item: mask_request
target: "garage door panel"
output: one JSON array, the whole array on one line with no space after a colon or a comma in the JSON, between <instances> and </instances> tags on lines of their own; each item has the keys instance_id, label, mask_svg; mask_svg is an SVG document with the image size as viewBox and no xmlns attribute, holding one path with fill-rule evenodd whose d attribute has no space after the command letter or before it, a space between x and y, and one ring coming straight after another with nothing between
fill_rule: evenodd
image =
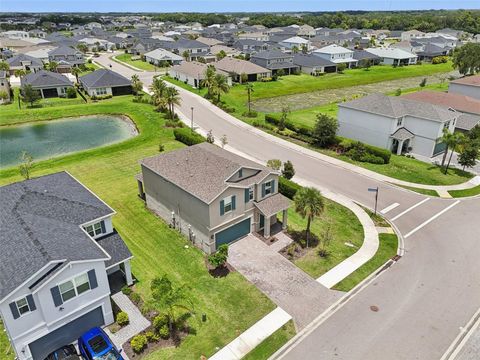
<instances>
[{"instance_id":1,"label":"garage door panel","mask_svg":"<svg viewBox=\"0 0 480 360\"><path fill-rule=\"evenodd\" d=\"M65 325L53 331L41 338L29 344L30 350L34 360L44 360L47 355L59 348L75 341L85 332L94 327L100 326L104 326L104 320L102 308L99 307L85 314Z\"/></svg>"},{"instance_id":2,"label":"garage door panel","mask_svg":"<svg viewBox=\"0 0 480 360\"><path fill-rule=\"evenodd\" d=\"M227 244L240 238L250 233L251 221L250 217L224 230L219 232L215 235L216 243L216 248L223 244Z\"/></svg>"}]
</instances>

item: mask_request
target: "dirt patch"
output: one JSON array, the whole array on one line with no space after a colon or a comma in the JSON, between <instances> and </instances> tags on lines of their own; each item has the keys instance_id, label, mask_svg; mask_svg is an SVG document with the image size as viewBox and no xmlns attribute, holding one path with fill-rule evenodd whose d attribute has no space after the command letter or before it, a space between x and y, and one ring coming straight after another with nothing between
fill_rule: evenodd
<instances>
[{"instance_id":1,"label":"dirt patch","mask_svg":"<svg viewBox=\"0 0 480 360\"><path fill-rule=\"evenodd\" d=\"M318 237L313 234L310 234L309 245L308 249L306 246L306 231L297 231L289 230L288 234L294 241L289 245L282 249L279 253L289 260L294 261L304 256L318 245L319 241Z\"/></svg>"},{"instance_id":2,"label":"dirt patch","mask_svg":"<svg viewBox=\"0 0 480 360\"><path fill-rule=\"evenodd\" d=\"M173 347L178 347L182 340L190 333L183 331L180 332L176 332L174 336L173 336L168 339L160 339L157 341L148 343L146 348L140 353L138 354L133 351L130 345L130 339L124 344L122 348L129 359L141 359L145 357L149 354L159 349ZM145 330L148 331L152 331L154 330L151 326Z\"/></svg>"},{"instance_id":3,"label":"dirt patch","mask_svg":"<svg viewBox=\"0 0 480 360\"><path fill-rule=\"evenodd\" d=\"M446 79L450 76L459 77L459 73L455 71L453 72L436 74L434 75L414 77L387 81L355 86L333 89L315 91L269 98L259 99L252 102L252 107L255 111L264 112L280 112L284 106L288 106L292 111L310 108L316 106L338 102L356 97L368 95L374 93L388 93L394 91L399 88L406 89L419 86L419 84L425 77L427 80L427 84L438 83Z\"/></svg>"}]
</instances>

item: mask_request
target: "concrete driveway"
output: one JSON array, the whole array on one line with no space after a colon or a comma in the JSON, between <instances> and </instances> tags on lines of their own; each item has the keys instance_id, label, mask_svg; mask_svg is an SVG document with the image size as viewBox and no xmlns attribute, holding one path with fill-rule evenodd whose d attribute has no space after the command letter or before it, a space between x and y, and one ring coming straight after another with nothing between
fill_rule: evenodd
<instances>
[{"instance_id":1,"label":"concrete driveway","mask_svg":"<svg viewBox=\"0 0 480 360\"><path fill-rule=\"evenodd\" d=\"M281 308L291 315L298 330L302 329L337 300L341 294L326 288L294 265L288 260L255 236L251 234L229 246L229 263Z\"/></svg>"}]
</instances>

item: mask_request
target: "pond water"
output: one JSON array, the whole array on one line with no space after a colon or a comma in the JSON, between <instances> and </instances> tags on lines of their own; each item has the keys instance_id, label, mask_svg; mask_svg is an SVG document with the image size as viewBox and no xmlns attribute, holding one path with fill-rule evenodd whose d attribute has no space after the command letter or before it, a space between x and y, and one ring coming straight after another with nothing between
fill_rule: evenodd
<instances>
[{"instance_id":1,"label":"pond water","mask_svg":"<svg viewBox=\"0 0 480 360\"><path fill-rule=\"evenodd\" d=\"M136 135L136 131L132 122L117 116L96 115L76 118L68 118L51 121L14 126L8 126L0 127L0 168L10 167L19 164L22 152L26 151L32 156L34 161L42 160L71 153L119 142Z\"/></svg>"}]
</instances>

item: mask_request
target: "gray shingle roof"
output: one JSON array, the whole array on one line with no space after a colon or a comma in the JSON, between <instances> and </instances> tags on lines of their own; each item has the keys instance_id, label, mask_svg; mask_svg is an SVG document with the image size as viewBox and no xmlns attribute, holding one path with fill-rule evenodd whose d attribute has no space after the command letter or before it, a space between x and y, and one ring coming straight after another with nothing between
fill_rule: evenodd
<instances>
[{"instance_id":1,"label":"gray shingle roof","mask_svg":"<svg viewBox=\"0 0 480 360\"><path fill-rule=\"evenodd\" d=\"M469 131L473 128L478 125L480 125L480 116L476 115L468 114L461 114L458 118L455 127L464 130Z\"/></svg>"},{"instance_id":2,"label":"gray shingle roof","mask_svg":"<svg viewBox=\"0 0 480 360\"><path fill-rule=\"evenodd\" d=\"M110 255L111 259L105 262L106 268L115 265L128 259L132 257L132 255L130 251L118 233L115 230L114 232L105 236L96 239L99 245Z\"/></svg>"},{"instance_id":3,"label":"gray shingle roof","mask_svg":"<svg viewBox=\"0 0 480 360\"><path fill-rule=\"evenodd\" d=\"M23 66L22 62L24 62L28 61L33 65L39 67L43 67L43 65L42 61L38 59L28 55L21 53L17 55L10 58L6 60L10 67L14 67Z\"/></svg>"},{"instance_id":4,"label":"gray shingle roof","mask_svg":"<svg viewBox=\"0 0 480 360\"><path fill-rule=\"evenodd\" d=\"M0 235L0 299L2 299L51 261L66 261L104 259L108 258L98 245L80 228L81 224L112 214L113 210L94 195L66 172L61 172L0 187L0 226L1 230Z\"/></svg>"},{"instance_id":5,"label":"gray shingle roof","mask_svg":"<svg viewBox=\"0 0 480 360\"><path fill-rule=\"evenodd\" d=\"M125 77L111 70L107 69L98 69L86 75L79 77L79 82L84 86L88 88L108 87L123 86L127 86L131 85L131 81Z\"/></svg>"},{"instance_id":6,"label":"gray shingle roof","mask_svg":"<svg viewBox=\"0 0 480 360\"><path fill-rule=\"evenodd\" d=\"M287 58L289 58L294 57L290 54L287 54L280 51L273 50L271 51L262 51L255 54L251 56L252 58L267 59Z\"/></svg>"},{"instance_id":7,"label":"gray shingle roof","mask_svg":"<svg viewBox=\"0 0 480 360\"><path fill-rule=\"evenodd\" d=\"M304 54L296 54L295 53L293 62L295 65L308 67L325 66L336 66L336 64L328 60L321 58L321 57L309 54L310 55Z\"/></svg>"},{"instance_id":8,"label":"gray shingle roof","mask_svg":"<svg viewBox=\"0 0 480 360\"><path fill-rule=\"evenodd\" d=\"M363 50L354 50L353 57L354 59L359 60L375 60L380 59L380 57L367 51Z\"/></svg>"},{"instance_id":9,"label":"gray shingle roof","mask_svg":"<svg viewBox=\"0 0 480 360\"><path fill-rule=\"evenodd\" d=\"M399 97L389 96L381 94L374 94L344 103L340 103L339 107L349 108L369 112L394 118L399 118L403 116L408 115L440 122L445 122L453 119L459 116L458 113L448 110L443 107L427 103L407 99Z\"/></svg>"},{"instance_id":10,"label":"gray shingle roof","mask_svg":"<svg viewBox=\"0 0 480 360\"><path fill-rule=\"evenodd\" d=\"M141 164L177 186L183 189L207 204L212 201L226 189L230 186L248 187L260 179L263 178L274 171L266 167L222 149L217 146L206 143L196 145L147 158L141 160ZM231 183L226 181L241 168L246 168L257 169L258 173L253 176L239 182Z\"/></svg>"},{"instance_id":11,"label":"gray shingle roof","mask_svg":"<svg viewBox=\"0 0 480 360\"><path fill-rule=\"evenodd\" d=\"M398 129L390 136L393 138L402 141L402 140L406 140L414 137L414 134L410 132L410 131L403 127L402 127Z\"/></svg>"},{"instance_id":12,"label":"gray shingle roof","mask_svg":"<svg viewBox=\"0 0 480 360\"><path fill-rule=\"evenodd\" d=\"M30 85L35 88L39 88L57 86L73 86L72 82L65 76L59 73L52 72L44 70L39 71L34 73L30 73L21 78L21 86Z\"/></svg>"},{"instance_id":13,"label":"gray shingle roof","mask_svg":"<svg viewBox=\"0 0 480 360\"><path fill-rule=\"evenodd\" d=\"M281 211L289 208L290 204L290 200L280 193L277 193L271 196L270 196L259 202L255 202L254 205L264 216L269 217L276 214Z\"/></svg>"},{"instance_id":14,"label":"gray shingle roof","mask_svg":"<svg viewBox=\"0 0 480 360\"><path fill-rule=\"evenodd\" d=\"M65 46L61 46L51 50L48 54L50 55L48 56L65 55L75 55L80 53L79 51L72 48L73 47Z\"/></svg>"}]
</instances>

